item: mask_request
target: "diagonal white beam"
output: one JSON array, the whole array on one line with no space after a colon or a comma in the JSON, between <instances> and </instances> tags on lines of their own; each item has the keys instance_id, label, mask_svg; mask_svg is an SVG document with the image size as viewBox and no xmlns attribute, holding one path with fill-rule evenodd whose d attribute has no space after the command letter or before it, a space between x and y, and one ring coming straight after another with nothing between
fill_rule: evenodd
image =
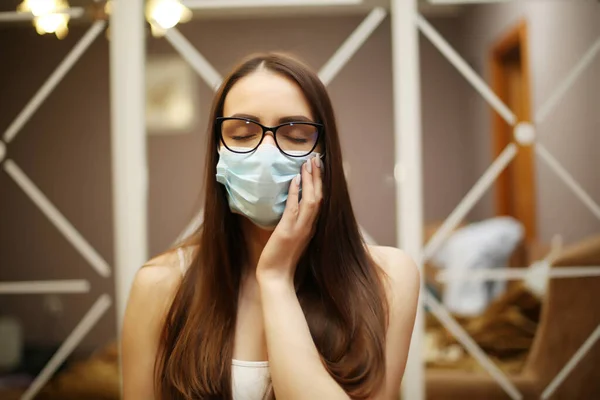
<instances>
[{"instance_id":1,"label":"diagonal white beam","mask_svg":"<svg viewBox=\"0 0 600 400\"><path fill-rule=\"evenodd\" d=\"M548 98L539 108L536 113L534 120L536 124L542 123L545 119L553 110L567 91L571 88L577 79L591 63L600 51L600 37L599 37L571 70L567 76Z\"/></svg>"},{"instance_id":2,"label":"diagonal white beam","mask_svg":"<svg viewBox=\"0 0 600 400\"><path fill-rule=\"evenodd\" d=\"M237 8L292 7L331 6L356 5L362 3L362 0L184 0L182 4L191 9L203 10L233 8Z\"/></svg>"},{"instance_id":3,"label":"diagonal white beam","mask_svg":"<svg viewBox=\"0 0 600 400\"><path fill-rule=\"evenodd\" d=\"M465 330L461 327L441 304L426 290L424 301L426 305L429 309L449 332L460 342L473 358L477 360L482 367L495 379L506 393L514 400L522 399L522 395L513 383L509 379L493 362Z\"/></svg>"},{"instance_id":4,"label":"diagonal white beam","mask_svg":"<svg viewBox=\"0 0 600 400\"><path fill-rule=\"evenodd\" d=\"M222 79L221 75L217 71L197 49L175 28L171 28L166 31L165 37L180 54L205 81L214 91L221 85Z\"/></svg>"},{"instance_id":5,"label":"diagonal white beam","mask_svg":"<svg viewBox=\"0 0 600 400\"><path fill-rule=\"evenodd\" d=\"M439 248L449 236L456 227L485 193L515 156L517 153L517 147L514 143L510 143L484 173L448 217L431 238L425 247L423 254L424 260L429 259Z\"/></svg>"},{"instance_id":6,"label":"diagonal white beam","mask_svg":"<svg viewBox=\"0 0 600 400\"><path fill-rule=\"evenodd\" d=\"M479 76L447 41L436 31L434 27L430 25L428 21L419 14L417 17L417 24L421 31L448 60L467 80L496 111L508 124L513 125L518 121L514 114L498 96L494 93L483 79Z\"/></svg>"},{"instance_id":7,"label":"diagonal white beam","mask_svg":"<svg viewBox=\"0 0 600 400\"><path fill-rule=\"evenodd\" d=\"M34 281L12 282L0 282L0 295L13 294L38 294L61 293L87 293L90 289L90 283L86 280L54 280L50 281Z\"/></svg>"},{"instance_id":8,"label":"diagonal white beam","mask_svg":"<svg viewBox=\"0 0 600 400\"><path fill-rule=\"evenodd\" d=\"M512 384L508 378L493 362L487 355L477 344L472 338L448 312L443 305L439 303L427 289L422 291L423 297L423 302L440 322L465 348L502 387L513 399L521 399L522 397L517 388ZM376 244L373 240L372 244Z\"/></svg>"},{"instance_id":9,"label":"diagonal white beam","mask_svg":"<svg viewBox=\"0 0 600 400\"><path fill-rule=\"evenodd\" d=\"M74 247L102 277L108 277L112 274L106 261L102 257L83 237L68 220L50 201L19 167L10 159L4 163L4 169L42 212Z\"/></svg>"},{"instance_id":10,"label":"diagonal white beam","mask_svg":"<svg viewBox=\"0 0 600 400\"><path fill-rule=\"evenodd\" d=\"M111 305L111 299L107 294L103 294L97 300L87 313L71 333L65 340L22 396L20 400L32 400L49 380L64 361L72 352L98 321Z\"/></svg>"},{"instance_id":11,"label":"diagonal white beam","mask_svg":"<svg viewBox=\"0 0 600 400\"><path fill-rule=\"evenodd\" d=\"M364 43L372 33L380 24L386 16L386 11L382 8L375 8L370 13L344 42L326 63L319 73L319 77L327 86ZM180 54L205 81L214 91L219 87L222 81L222 77L208 61L178 30L174 28L167 30L165 37Z\"/></svg>"},{"instance_id":12,"label":"diagonal white beam","mask_svg":"<svg viewBox=\"0 0 600 400\"><path fill-rule=\"evenodd\" d=\"M550 383L543 392L540 399L544 400L550 398L555 391L562 383L599 339L600 337L600 324L592 333L583 344L575 353L572 357Z\"/></svg>"},{"instance_id":13,"label":"diagonal white beam","mask_svg":"<svg viewBox=\"0 0 600 400\"><path fill-rule=\"evenodd\" d=\"M448 312L444 306L437 301L433 295L426 288L422 292L422 300L434 315L440 322L465 348L480 364L501 386L509 395L513 399L521 399L522 395L503 372L499 369L487 355L477 344L472 338ZM368 235L365 230L363 233ZM376 244L374 241L370 244Z\"/></svg>"},{"instance_id":14,"label":"diagonal white beam","mask_svg":"<svg viewBox=\"0 0 600 400\"><path fill-rule=\"evenodd\" d=\"M386 12L381 6L373 9L352 33L348 37L319 71L319 77L325 86L329 85L334 78L353 56L357 52L386 17Z\"/></svg>"},{"instance_id":15,"label":"diagonal white beam","mask_svg":"<svg viewBox=\"0 0 600 400\"><path fill-rule=\"evenodd\" d=\"M520 280L528 278L533 273L532 268L497 268L488 270L475 270L471 271L467 274L453 274L446 270L440 271L436 277L436 281L443 283L454 281L493 281ZM581 266L570 266L568 267L552 267L547 274L548 278L559 279L589 277L600 277L600 266L593 267Z\"/></svg>"},{"instance_id":16,"label":"diagonal white beam","mask_svg":"<svg viewBox=\"0 0 600 400\"><path fill-rule=\"evenodd\" d=\"M4 141L8 143L13 140L17 134L59 83L103 30L105 26L105 21L96 21L88 30L85 34L72 49L35 94L13 121L4 133Z\"/></svg>"},{"instance_id":17,"label":"diagonal white beam","mask_svg":"<svg viewBox=\"0 0 600 400\"><path fill-rule=\"evenodd\" d=\"M537 143L535 149L537 153L546 163L563 181L572 191L589 209L600 221L600 207L591 197L579 184L573 177L552 155L541 143Z\"/></svg>"},{"instance_id":18,"label":"diagonal white beam","mask_svg":"<svg viewBox=\"0 0 600 400\"><path fill-rule=\"evenodd\" d=\"M370 13L344 42L326 63L319 72L319 76L325 85L328 85L339 72L347 63L380 24L386 16L386 12L383 8L379 7L374 9ZM219 87L222 81L222 77L218 72L198 50L176 28L167 30L165 37L180 54L205 81L214 91Z\"/></svg>"}]
</instances>

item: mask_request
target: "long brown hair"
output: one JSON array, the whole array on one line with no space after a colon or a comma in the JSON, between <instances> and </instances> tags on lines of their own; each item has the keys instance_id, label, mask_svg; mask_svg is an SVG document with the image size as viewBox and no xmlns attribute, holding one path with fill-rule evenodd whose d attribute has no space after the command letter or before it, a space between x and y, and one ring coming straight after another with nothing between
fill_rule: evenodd
<instances>
[{"instance_id":1,"label":"long brown hair","mask_svg":"<svg viewBox=\"0 0 600 400\"><path fill-rule=\"evenodd\" d=\"M276 53L253 55L238 66L224 81L215 97L209 121L205 179L204 223L186 242L197 246L198 250L175 296L165 320L155 367L155 393L161 399L232 399L231 365L242 267L247 261L239 215L231 214L224 187L215 180L219 138L214 128L214 119L223 115L224 101L232 86L243 77L259 69L265 69L281 75L297 83L310 105L316 121L324 125L323 146L324 151L323 200L314 235L298 265L295 278L298 296L316 346L329 373L352 398L363 399L371 395L383 385L385 374L385 340L388 304L386 299L382 274L368 253L354 215L342 167L341 150L332 106L324 85L310 69L294 58Z\"/></svg>"}]
</instances>

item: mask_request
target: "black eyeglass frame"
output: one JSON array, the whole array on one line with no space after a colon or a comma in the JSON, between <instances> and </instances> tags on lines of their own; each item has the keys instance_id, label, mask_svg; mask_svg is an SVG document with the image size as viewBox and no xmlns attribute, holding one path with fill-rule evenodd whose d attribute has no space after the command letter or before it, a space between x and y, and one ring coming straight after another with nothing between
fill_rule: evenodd
<instances>
[{"instance_id":1,"label":"black eyeglass frame","mask_svg":"<svg viewBox=\"0 0 600 400\"><path fill-rule=\"evenodd\" d=\"M265 126L254 120L248 118L236 117L217 117L215 121L215 131L216 131L220 141L227 149L233 152L241 154L247 154L255 151L263 141L267 131L272 132L276 146L284 155L291 157L304 157L312 153L317 146L324 130L324 125L319 123L302 121L294 122L288 122L272 127ZM292 155L283 150L278 144L276 135L279 128L286 126L292 125L294 124L310 125L317 128L317 138L313 147L306 154L298 155ZM262 131L262 135L260 140L256 146L250 150L246 151L240 151L231 149L225 142L222 133L222 123L228 120L239 120L253 123L261 127Z\"/></svg>"}]
</instances>

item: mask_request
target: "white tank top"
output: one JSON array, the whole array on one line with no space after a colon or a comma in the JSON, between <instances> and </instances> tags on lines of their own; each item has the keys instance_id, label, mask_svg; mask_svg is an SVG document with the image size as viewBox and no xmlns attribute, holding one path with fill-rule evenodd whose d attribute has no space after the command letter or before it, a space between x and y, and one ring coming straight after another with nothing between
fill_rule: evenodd
<instances>
[{"instance_id":1,"label":"white tank top","mask_svg":"<svg viewBox=\"0 0 600 400\"><path fill-rule=\"evenodd\" d=\"M232 359L232 388L234 400L263 400L270 386L271 381L268 361L245 361ZM184 274L189 264L186 255L182 248L178 248L177 250L181 272Z\"/></svg>"}]
</instances>

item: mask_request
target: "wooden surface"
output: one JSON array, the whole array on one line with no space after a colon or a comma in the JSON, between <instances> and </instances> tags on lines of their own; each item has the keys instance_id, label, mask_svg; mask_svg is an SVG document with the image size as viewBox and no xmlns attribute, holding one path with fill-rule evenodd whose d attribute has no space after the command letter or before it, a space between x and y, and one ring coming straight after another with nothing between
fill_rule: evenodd
<instances>
[{"instance_id":1,"label":"wooden surface","mask_svg":"<svg viewBox=\"0 0 600 400\"><path fill-rule=\"evenodd\" d=\"M492 88L499 97L515 114L518 122L531 122L530 73L527 28L526 22L522 21L499 40L492 48L490 56L491 82ZM527 243L535 240L537 232L536 207L536 193L533 146L519 146L518 153L513 161L499 177L496 186L496 214L513 216L524 224ZM500 115L493 111L492 121L493 147L493 153L496 158L508 144L514 141L513 128L504 121Z\"/></svg>"}]
</instances>

